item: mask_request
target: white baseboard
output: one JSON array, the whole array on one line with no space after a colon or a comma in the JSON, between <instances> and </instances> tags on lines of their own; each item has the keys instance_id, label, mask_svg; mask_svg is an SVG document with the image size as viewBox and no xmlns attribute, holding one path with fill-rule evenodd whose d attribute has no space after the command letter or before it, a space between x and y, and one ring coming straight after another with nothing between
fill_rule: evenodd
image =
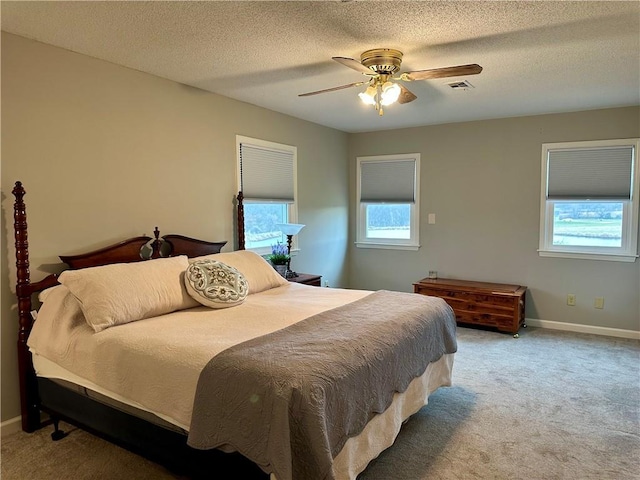
<instances>
[{"instance_id":1,"label":"white baseboard","mask_svg":"<svg viewBox=\"0 0 640 480\"><path fill-rule=\"evenodd\" d=\"M529 326L551 329L575 332L617 337L621 338L640 339L640 331L628 330L604 327L586 325L552 321L538 319L526 318L525 323Z\"/></svg>"},{"instance_id":2,"label":"white baseboard","mask_svg":"<svg viewBox=\"0 0 640 480\"><path fill-rule=\"evenodd\" d=\"M4 437L4 436L15 433L21 431L22 427L21 422L21 416L18 416L0 423L0 436Z\"/></svg>"}]
</instances>

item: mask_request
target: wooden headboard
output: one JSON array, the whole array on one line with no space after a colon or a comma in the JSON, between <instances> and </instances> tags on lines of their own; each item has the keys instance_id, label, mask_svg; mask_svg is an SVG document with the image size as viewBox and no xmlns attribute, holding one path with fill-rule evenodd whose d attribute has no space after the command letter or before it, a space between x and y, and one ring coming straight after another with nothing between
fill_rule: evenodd
<instances>
[{"instance_id":1,"label":"wooden headboard","mask_svg":"<svg viewBox=\"0 0 640 480\"><path fill-rule=\"evenodd\" d=\"M14 227L17 275L16 294L18 298L19 331L18 336L18 354L22 423L23 431L32 432L40 427L40 415L37 383L30 352L27 346L27 340L33 324L32 312L32 295L58 284L57 275L52 274L37 282L32 283L30 279L28 239L26 206L24 200L25 190L22 183L17 181L12 192L15 197L14 210ZM209 242L175 234L160 236L160 232L156 226L153 237L143 236L128 239L101 249L78 255L60 256L60 259L72 269L100 266L115 263L133 262L180 255L195 257L219 252L227 242ZM242 192L238 197L238 232L239 248L244 250L244 217L242 207Z\"/></svg>"}]
</instances>

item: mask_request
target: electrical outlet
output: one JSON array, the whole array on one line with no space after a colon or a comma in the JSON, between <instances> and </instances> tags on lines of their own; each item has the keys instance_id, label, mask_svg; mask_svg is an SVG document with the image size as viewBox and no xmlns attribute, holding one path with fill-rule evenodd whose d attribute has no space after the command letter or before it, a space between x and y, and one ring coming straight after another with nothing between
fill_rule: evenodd
<instances>
[{"instance_id":1,"label":"electrical outlet","mask_svg":"<svg viewBox=\"0 0 640 480\"><path fill-rule=\"evenodd\" d=\"M595 297L594 304L594 308L599 309L603 309L604 307L604 297Z\"/></svg>"},{"instance_id":2,"label":"electrical outlet","mask_svg":"<svg viewBox=\"0 0 640 480\"><path fill-rule=\"evenodd\" d=\"M567 305L570 306L575 306L576 304L576 298L575 294L567 294Z\"/></svg>"}]
</instances>

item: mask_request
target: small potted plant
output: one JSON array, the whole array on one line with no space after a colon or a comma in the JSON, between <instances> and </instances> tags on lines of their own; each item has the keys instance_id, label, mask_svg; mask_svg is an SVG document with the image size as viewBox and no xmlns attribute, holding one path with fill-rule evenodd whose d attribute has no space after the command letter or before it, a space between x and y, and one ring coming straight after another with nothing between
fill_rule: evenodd
<instances>
[{"instance_id":1,"label":"small potted plant","mask_svg":"<svg viewBox=\"0 0 640 480\"><path fill-rule=\"evenodd\" d=\"M290 255L288 254L288 250L286 246L280 243L276 243L278 244L272 245L272 253L266 257L274 267L279 274L286 278L286 274L290 259Z\"/></svg>"}]
</instances>

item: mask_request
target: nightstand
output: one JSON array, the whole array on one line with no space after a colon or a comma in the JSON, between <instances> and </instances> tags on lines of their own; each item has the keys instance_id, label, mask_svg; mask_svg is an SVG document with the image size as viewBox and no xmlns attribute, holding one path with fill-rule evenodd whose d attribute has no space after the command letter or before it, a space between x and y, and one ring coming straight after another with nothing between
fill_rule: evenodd
<instances>
[{"instance_id":1,"label":"nightstand","mask_svg":"<svg viewBox=\"0 0 640 480\"><path fill-rule=\"evenodd\" d=\"M303 273L298 273L298 277L287 278L288 281L298 283L314 286L321 287L321 281L322 275L307 274Z\"/></svg>"}]
</instances>

